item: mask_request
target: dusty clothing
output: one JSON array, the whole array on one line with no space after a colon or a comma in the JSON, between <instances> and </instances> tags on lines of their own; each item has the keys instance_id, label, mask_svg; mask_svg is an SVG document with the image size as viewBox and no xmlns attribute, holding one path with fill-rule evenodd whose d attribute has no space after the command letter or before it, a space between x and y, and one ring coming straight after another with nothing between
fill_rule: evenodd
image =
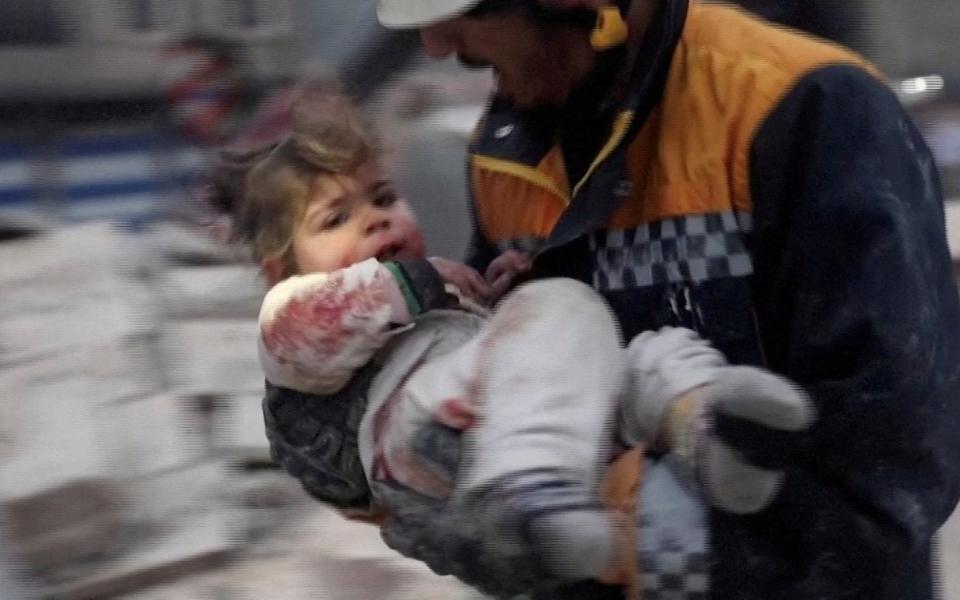
<instances>
[{"instance_id":1,"label":"dusty clothing","mask_svg":"<svg viewBox=\"0 0 960 600\"><path fill-rule=\"evenodd\" d=\"M431 305L405 312L394 304L390 289L398 273L408 274L411 268L395 271L373 258L332 273L316 273L291 277L270 289L260 311L259 355L268 382L275 388L297 391L305 398L330 398L329 407L312 413L322 416L324 437L353 436L344 451L353 455L340 459L345 489L312 490L337 505L361 503L354 462L361 464L369 481L377 453L378 468L408 485L429 487L429 473L412 468L403 447L385 453L383 445L402 436L393 433L417 427L415 419L429 420L435 418L450 425L471 407L465 390L453 390L454 381L441 380L443 387L427 399L401 395L411 377L429 362L458 349L476 336L484 319L462 311L442 310L443 294L433 291ZM424 289L443 288L436 275L419 285L406 277L404 283L413 294L412 308L425 296ZM282 411L303 412L289 401ZM406 422L396 418L399 404ZM383 417L376 423L372 417L382 411ZM451 493L447 490L433 490L433 495Z\"/></svg>"},{"instance_id":2,"label":"dusty clothing","mask_svg":"<svg viewBox=\"0 0 960 600\"><path fill-rule=\"evenodd\" d=\"M820 418L810 431L789 438L772 436L733 418L717 418L717 434L757 464L788 471L785 486L773 506L751 517L711 511L711 596L742 599L846 597L876 599L931 598L930 539L955 506L960 490L960 312L945 239L941 191L929 151L889 89L865 61L844 49L765 24L734 8L684 0L663 0L643 40L629 88L598 156L582 181L568 181L557 131L495 99L476 132L469 159L476 232L472 265L481 269L505 247L534 251L536 277L571 276L594 286L614 308L626 338L667 325L691 327L735 364L761 365L802 385L814 400Z\"/></svg>"},{"instance_id":3,"label":"dusty clothing","mask_svg":"<svg viewBox=\"0 0 960 600\"><path fill-rule=\"evenodd\" d=\"M620 596L620 586L573 585L551 578L525 548L485 547L485 535L475 515L464 513L446 499L421 494L391 479L365 480L359 459L357 434L365 403L372 370L361 372L346 393L322 397L268 385L263 404L267 434L274 460L302 483L304 489L321 501L344 509L349 514L383 519L380 532L387 545L404 555L424 562L441 575L453 575L497 598L525 594L532 598L597 600L599 587L615 598ZM707 523L701 497L677 477L674 470L662 461L646 469L636 501L637 554L641 588L646 598L667 593L676 600L705 598L709 585ZM410 449L428 471L453 487L462 455L462 432L433 421L424 425L411 440ZM388 516L380 510L389 506Z\"/></svg>"},{"instance_id":4,"label":"dusty clothing","mask_svg":"<svg viewBox=\"0 0 960 600\"><path fill-rule=\"evenodd\" d=\"M602 521L589 520L591 514L604 514L595 489L603 466L612 456L612 424L623 375L621 346L608 309L587 286L570 281L541 282L515 290L490 320L459 311L437 309L421 314L410 324L396 323L383 286L392 273L377 261L367 261L334 274L313 274L291 280L268 293L261 315L263 364L271 384L263 406L273 457L317 498L345 509L389 512L382 534L396 550L498 595L532 592L554 594L565 585L554 574L557 563L570 571L599 572L611 559ZM664 467L653 471L641 490L636 522L647 591L674 589L691 598L706 590L704 521L700 500ZM545 559L523 534L516 540L497 531L524 531L544 516L570 513L590 524L576 529L576 537ZM595 550L576 554L576 564L565 564L562 547L589 544L593 534ZM482 503L467 503L468 495L496 482L496 494Z\"/></svg>"}]
</instances>

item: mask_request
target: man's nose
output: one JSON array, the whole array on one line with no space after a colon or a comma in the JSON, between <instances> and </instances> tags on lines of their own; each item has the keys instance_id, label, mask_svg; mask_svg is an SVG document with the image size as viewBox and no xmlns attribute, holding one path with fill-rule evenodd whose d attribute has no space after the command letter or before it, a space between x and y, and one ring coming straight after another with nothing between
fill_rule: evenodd
<instances>
[{"instance_id":1,"label":"man's nose","mask_svg":"<svg viewBox=\"0 0 960 600\"><path fill-rule=\"evenodd\" d=\"M432 59L438 60L446 58L455 51L455 46L453 38L448 28L442 23L421 28L419 31L423 47L427 55Z\"/></svg>"}]
</instances>

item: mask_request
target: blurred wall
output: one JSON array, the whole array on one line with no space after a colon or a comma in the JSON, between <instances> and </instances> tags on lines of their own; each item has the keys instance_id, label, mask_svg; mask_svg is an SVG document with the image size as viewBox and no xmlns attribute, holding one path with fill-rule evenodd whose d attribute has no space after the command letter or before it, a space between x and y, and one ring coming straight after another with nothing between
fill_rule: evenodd
<instances>
[{"instance_id":1,"label":"blurred wall","mask_svg":"<svg viewBox=\"0 0 960 600\"><path fill-rule=\"evenodd\" d=\"M852 47L874 60L891 77L904 78L927 73L960 74L958 59L960 52L960 8L956 0L924 0L920 2L909 2L901 0L737 0L737 3L771 20L809 31Z\"/></svg>"},{"instance_id":2,"label":"blurred wall","mask_svg":"<svg viewBox=\"0 0 960 600\"><path fill-rule=\"evenodd\" d=\"M864 21L868 53L890 76L903 78L928 73L937 73L953 76L960 75L960 6L956 0L924 0L920 2L907 2L899 0L857 0L863 6L866 17Z\"/></svg>"}]
</instances>

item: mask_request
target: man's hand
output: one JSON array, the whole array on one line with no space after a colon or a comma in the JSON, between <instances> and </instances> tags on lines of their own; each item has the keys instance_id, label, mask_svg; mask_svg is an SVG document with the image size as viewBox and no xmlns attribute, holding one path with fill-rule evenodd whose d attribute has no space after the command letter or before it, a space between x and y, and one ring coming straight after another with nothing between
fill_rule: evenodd
<instances>
[{"instance_id":1,"label":"man's hand","mask_svg":"<svg viewBox=\"0 0 960 600\"><path fill-rule=\"evenodd\" d=\"M759 368L744 366L730 366L722 354L691 330L667 327L655 332L644 332L632 340L627 350L627 358L631 381L621 409L620 434L624 441L633 444L664 440L689 476L698 482L714 505L726 511L741 514L757 512L770 504L778 492L784 476L781 471L762 468L749 463L741 453L714 435L712 424L714 415L719 414L744 420L775 431L794 432L809 428L814 418L814 407L805 392L784 378Z\"/></svg>"},{"instance_id":2,"label":"man's hand","mask_svg":"<svg viewBox=\"0 0 960 600\"><path fill-rule=\"evenodd\" d=\"M528 254L513 250L508 250L492 261L488 267L485 276L492 289L493 300L497 300L516 284L519 277L529 272L532 267L532 259Z\"/></svg>"},{"instance_id":3,"label":"man's hand","mask_svg":"<svg viewBox=\"0 0 960 600\"><path fill-rule=\"evenodd\" d=\"M431 257L427 259L436 270L444 282L452 285L458 290L459 294L481 305L487 305L494 300L493 289L476 270L464 264L441 257Z\"/></svg>"}]
</instances>

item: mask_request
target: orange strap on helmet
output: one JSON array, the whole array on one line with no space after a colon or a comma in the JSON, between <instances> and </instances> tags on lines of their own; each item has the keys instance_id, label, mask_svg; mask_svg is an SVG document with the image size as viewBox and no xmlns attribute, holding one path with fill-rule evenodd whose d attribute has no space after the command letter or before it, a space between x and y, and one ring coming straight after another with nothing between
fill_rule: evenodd
<instances>
[{"instance_id":1,"label":"orange strap on helmet","mask_svg":"<svg viewBox=\"0 0 960 600\"><path fill-rule=\"evenodd\" d=\"M628 27L619 9L615 6L606 6L598 9L596 23L590 37L591 46L598 51L610 49L626 42L628 35Z\"/></svg>"}]
</instances>

